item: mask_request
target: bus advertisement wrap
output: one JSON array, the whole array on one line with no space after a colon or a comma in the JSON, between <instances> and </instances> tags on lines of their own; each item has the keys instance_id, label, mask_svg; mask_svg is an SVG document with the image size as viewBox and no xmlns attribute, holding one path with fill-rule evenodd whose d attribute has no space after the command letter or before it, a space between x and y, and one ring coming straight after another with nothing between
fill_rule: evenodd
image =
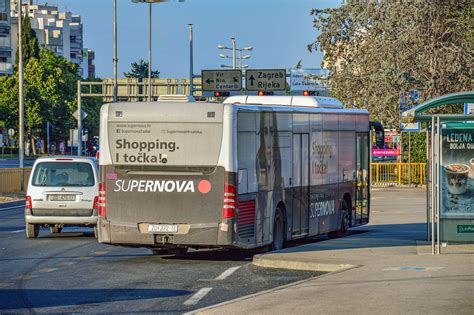
<instances>
[{"instance_id":1,"label":"bus advertisement wrap","mask_svg":"<svg viewBox=\"0 0 474 315\"><path fill-rule=\"evenodd\" d=\"M191 123L179 125L172 123L164 123L148 122L146 123L110 123L109 128L109 141L111 149L111 156L114 164L129 165L135 164L156 165L205 165L217 163L218 154L220 146L220 141L208 141L220 133L221 128L221 124L195 124Z\"/></svg>"},{"instance_id":2,"label":"bus advertisement wrap","mask_svg":"<svg viewBox=\"0 0 474 315\"><path fill-rule=\"evenodd\" d=\"M474 206L471 201L474 200L474 124L448 124L448 126L443 126L442 132L441 175L441 196L442 200L441 215L445 217L464 217L474 215Z\"/></svg>"}]
</instances>

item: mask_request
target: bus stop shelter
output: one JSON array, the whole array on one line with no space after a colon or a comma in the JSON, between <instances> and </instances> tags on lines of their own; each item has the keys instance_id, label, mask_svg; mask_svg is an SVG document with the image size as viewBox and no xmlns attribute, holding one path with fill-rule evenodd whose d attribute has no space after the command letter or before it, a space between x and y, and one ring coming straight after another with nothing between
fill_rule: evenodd
<instances>
[{"instance_id":1,"label":"bus stop shelter","mask_svg":"<svg viewBox=\"0 0 474 315\"><path fill-rule=\"evenodd\" d=\"M427 101L403 113L402 122L425 122L427 126L427 177L427 236L431 241L433 254L441 254L441 243L462 242L474 242L474 114L433 114L432 110L444 105L474 103L474 90L444 95Z\"/></svg>"}]
</instances>

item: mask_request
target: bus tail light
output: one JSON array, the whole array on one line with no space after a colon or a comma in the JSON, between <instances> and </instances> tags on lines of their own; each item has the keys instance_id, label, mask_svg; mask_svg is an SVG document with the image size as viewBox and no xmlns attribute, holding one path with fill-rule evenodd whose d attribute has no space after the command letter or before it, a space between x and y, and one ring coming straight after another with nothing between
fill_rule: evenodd
<instances>
[{"instance_id":1,"label":"bus tail light","mask_svg":"<svg viewBox=\"0 0 474 315\"><path fill-rule=\"evenodd\" d=\"M99 194L97 198L98 202L97 201L98 211L98 215L101 217L105 217L106 215L106 187L105 182L101 182L100 184L99 182Z\"/></svg>"},{"instance_id":2,"label":"bus tail light","mask_svg":"<svg viewBox=\"0 0 474 315\"><path fill-rule=\"evenodd\" d=\"M235 217L236 202L237 194L236 188L234 185L226 184L224 188L224 196L223 215L223 219L227 219Z\"/></svg>"},{"instance_id":3,"label":"bus tail light","mask_svg":"<svg viewBox=\"0 0 474 315\"><path fill-rule=\"evenodd\" d=\"M31 196L27 195L26 197L25 204L25 208L28 209L32 209L32 201Z\"/></svg>"}]
</instances>

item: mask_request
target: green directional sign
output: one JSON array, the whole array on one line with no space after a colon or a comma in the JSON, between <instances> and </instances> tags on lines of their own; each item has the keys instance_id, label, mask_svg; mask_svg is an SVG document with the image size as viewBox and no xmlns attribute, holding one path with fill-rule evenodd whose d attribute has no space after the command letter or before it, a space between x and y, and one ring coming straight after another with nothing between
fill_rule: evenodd
<instances>
[{"instance_id":1,"label":"green directional sign","mask_svg":"<svg viewBox=\"0 0 474 315\"><path fill-rule=\"evenodd\" d=\"M457 232L460 233L474 233L474 225L457 225Z\"/></svg>"},{"instance_id":2,"label":"green directional sign","mask_svg":"<svg viewBox=\"0 0 474 315\"><path fill-rule=\"evenodd\" d=\"M210 92L217 91L242 91L242 74L241 70L231 69L233 70L202 70L202 90Z\"/></svg>"},{"instance_id":3,"label":"green directional sign","mask_svg":"<svg viewBox=\"0 0 474 315\"><path fill-rule=\"evenodd\" d=\"M246 89L249 91L286 91L286 69L250 69L246 71Z\"/></svg>"}]
</instances>

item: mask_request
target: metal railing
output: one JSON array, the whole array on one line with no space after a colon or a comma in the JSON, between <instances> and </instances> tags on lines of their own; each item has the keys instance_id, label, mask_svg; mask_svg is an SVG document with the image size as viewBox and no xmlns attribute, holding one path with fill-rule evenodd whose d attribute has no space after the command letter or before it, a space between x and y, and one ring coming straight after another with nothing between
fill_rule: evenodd
<instances>
[{"instance_id":1,"label":"metal railing","mask_svg":"<svg viewBox=\"0 0 474 315\"><path fill-rule=\"evenodd\" d=\"M126 78L124 79L119 79L117 83L117 95L119 101L134 101L132 102L147 100L148 92L148 79L144 78L141 82L134 78ZM189 94L189 87L190 89L189 79L163 78L153 78L151 84L153 101L159 98L157 97L164 94ZM113 79L104 79L102 82L80 81L81 89L81 97L102 97L104 102L113 102ZM194 91L194 96L200 97L202 94L200 90L201 86L201 78L193 78Z\"/></svg>"},{"instance_id":2,"label":"metal railing","mask_svg":"<svg viewBox=\"0 0 474 315\"><path fill-rule=\"evenodd\" d=\"M21 175L21 168L5 168L0 170L0 193L10 193L21 192L21 184L20 186L21 181L20 177ZM24 183L25 191L28 184L29 177L31 172L31 168L24 168Z\"/></svg>"},{"instance_id":3,"label":"metal railing","mask_svg":"<svg viewBox=\"0 0 474 315\"><path fill-rule=\"evenodd\" d=\"M384 186L407 185L426 185L426 163L371 163L371 184L375 186Z\"/></svg>"}]
</instances>

